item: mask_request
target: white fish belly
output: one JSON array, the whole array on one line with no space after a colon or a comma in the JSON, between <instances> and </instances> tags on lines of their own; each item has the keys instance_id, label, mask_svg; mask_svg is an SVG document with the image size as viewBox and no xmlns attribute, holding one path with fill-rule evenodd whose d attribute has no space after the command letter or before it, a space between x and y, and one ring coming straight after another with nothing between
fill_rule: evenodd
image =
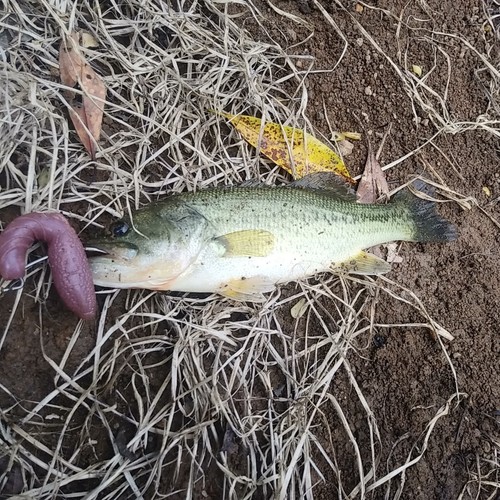
<instances>
[{"instance_id":1,"label":"white fish belly","mask_svg":"<svg viewBox=\"0 0 500 500\"><path fill-rule=\"evenodd\" d=\"M318 250L287 252L281 249L275 249L269 256L261 257L226 257L216 256L210 252L200 255L196 261L180 276L171 284L170 289L174 291L209 293L220 291L228 283L234 280L248 280L254 278L260 278L269 285L269 290L276 284L302 279L329 270L336 261L342 262L360 251L325 252L318 248Z\"/></svg>"}]
</instances>

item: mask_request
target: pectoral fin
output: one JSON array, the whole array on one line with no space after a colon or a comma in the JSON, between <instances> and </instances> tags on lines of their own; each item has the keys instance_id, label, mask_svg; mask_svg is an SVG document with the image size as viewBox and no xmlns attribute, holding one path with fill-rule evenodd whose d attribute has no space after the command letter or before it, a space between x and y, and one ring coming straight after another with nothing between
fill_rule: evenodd
<instances>
[{"instance_id":1,"label":"pectoral fin","mask_svg":"<svg viewBox=\"0 0 500 500\"><path fill-rule=\"evenodd\" d=\"M228 233L216 239L223 245L225 251L223 257L263 257L269 255L272 251L274 247L274 235L267 231L258 229L256 230L245 230Z\"/></svg>"},{"instance_id":2,"label":"pectoral fin","mask_svg":"<svg viewBox=\"0 0 500 500\"><path fill-rule=\"evenodd\" d=\"M222 295L238 301L263 302L266 300L262 293L273 291L275 288L275 284L265 277L261 276L256 276L248 278L243 277L238 279L234 279L223 285L217 292Z\"/></svg>"},{"instance_id":3,"label":"pectoral fin","mask_svg":"<svg viewBox=\"0 0 500 500\"><path fill-rule=\"evenodd\" d=\"M372 254L363 251L346 261L333 265L331 269L335 272L340 272L365 275L378 275L388 273L391 269L391 265L382 259Z\"/></svg>"}]
</instances>

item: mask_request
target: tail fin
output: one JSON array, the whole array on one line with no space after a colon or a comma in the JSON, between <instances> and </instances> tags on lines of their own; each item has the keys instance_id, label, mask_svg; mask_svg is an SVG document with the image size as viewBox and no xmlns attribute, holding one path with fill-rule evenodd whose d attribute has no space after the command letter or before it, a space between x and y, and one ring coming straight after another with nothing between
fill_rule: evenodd
<instances>
[{"instance_id":1,"label":"tail fin","mask_svg":"<svg viewBox=\"0 0 500 500\"><path fill-rule=\"evenodd\" d=\"M413 195L407 188L397 194L394 198L395 203L404 204L409 212L414 224L414 234L412 240L420 242L443 242L455 240L457 236L456 228L451 223L439 216L434 202L423 199ZM433 188L429 185L419 180L415 180L411 186L425 194L432 196L433 192Z\"/></svg>"}]
</instances>

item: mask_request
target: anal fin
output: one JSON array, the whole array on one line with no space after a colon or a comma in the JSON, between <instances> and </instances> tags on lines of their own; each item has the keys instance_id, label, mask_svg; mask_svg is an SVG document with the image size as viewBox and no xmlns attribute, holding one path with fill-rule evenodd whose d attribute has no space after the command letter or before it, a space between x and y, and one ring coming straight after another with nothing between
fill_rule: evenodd
<instances>
[{"instance_id":1,"label":"anal fin","mask_svg":"<svg viewBox=\"0 0 500 500\"><path fill-rule=\"evenodd\" d=\"M372 254L362 251L349 259L343 262L334 264L332 267L332 271L354 274L367 275L379 275L387 273L391 270L391 265L382 259Z\"/></svg>"},{"instance_id":2,"label":"anal fin","mask_svg":"<svg viewBox=\"0 0 500 500\"><path fill-rule=\"evenodd\" d=\"M275 288L275 284L266 277L262 276L248 277L250 278L243 277L231 280L218 289L217 292L222 295L237 301L262 302L266 300L263 293L273 291Z\"/></svg>"}]
</instances>

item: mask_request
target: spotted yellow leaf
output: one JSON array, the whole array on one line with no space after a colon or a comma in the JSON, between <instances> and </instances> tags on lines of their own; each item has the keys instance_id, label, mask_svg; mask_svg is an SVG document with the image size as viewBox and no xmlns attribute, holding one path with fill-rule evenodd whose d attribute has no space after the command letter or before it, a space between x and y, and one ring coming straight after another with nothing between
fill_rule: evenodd
<instances>
[{"instance_id":1,"label":"spotted yellow leaf","mask_svg":"<svg viewBox=\"0 0 500 500\"><path fill-rule=\"evenodd\" d=\"M260 151L271 160L291 174L297 179L314 172L330 171L342 177L352 184L356 183L350 175L342 159L331 149L313 136L298 129L277 124L272 122L266 122L262 128L262 119L245 115L233 115L226 113L221 113L236 128L246 141L255 147L260 146Z\"/></svg>"}]
</instances>

